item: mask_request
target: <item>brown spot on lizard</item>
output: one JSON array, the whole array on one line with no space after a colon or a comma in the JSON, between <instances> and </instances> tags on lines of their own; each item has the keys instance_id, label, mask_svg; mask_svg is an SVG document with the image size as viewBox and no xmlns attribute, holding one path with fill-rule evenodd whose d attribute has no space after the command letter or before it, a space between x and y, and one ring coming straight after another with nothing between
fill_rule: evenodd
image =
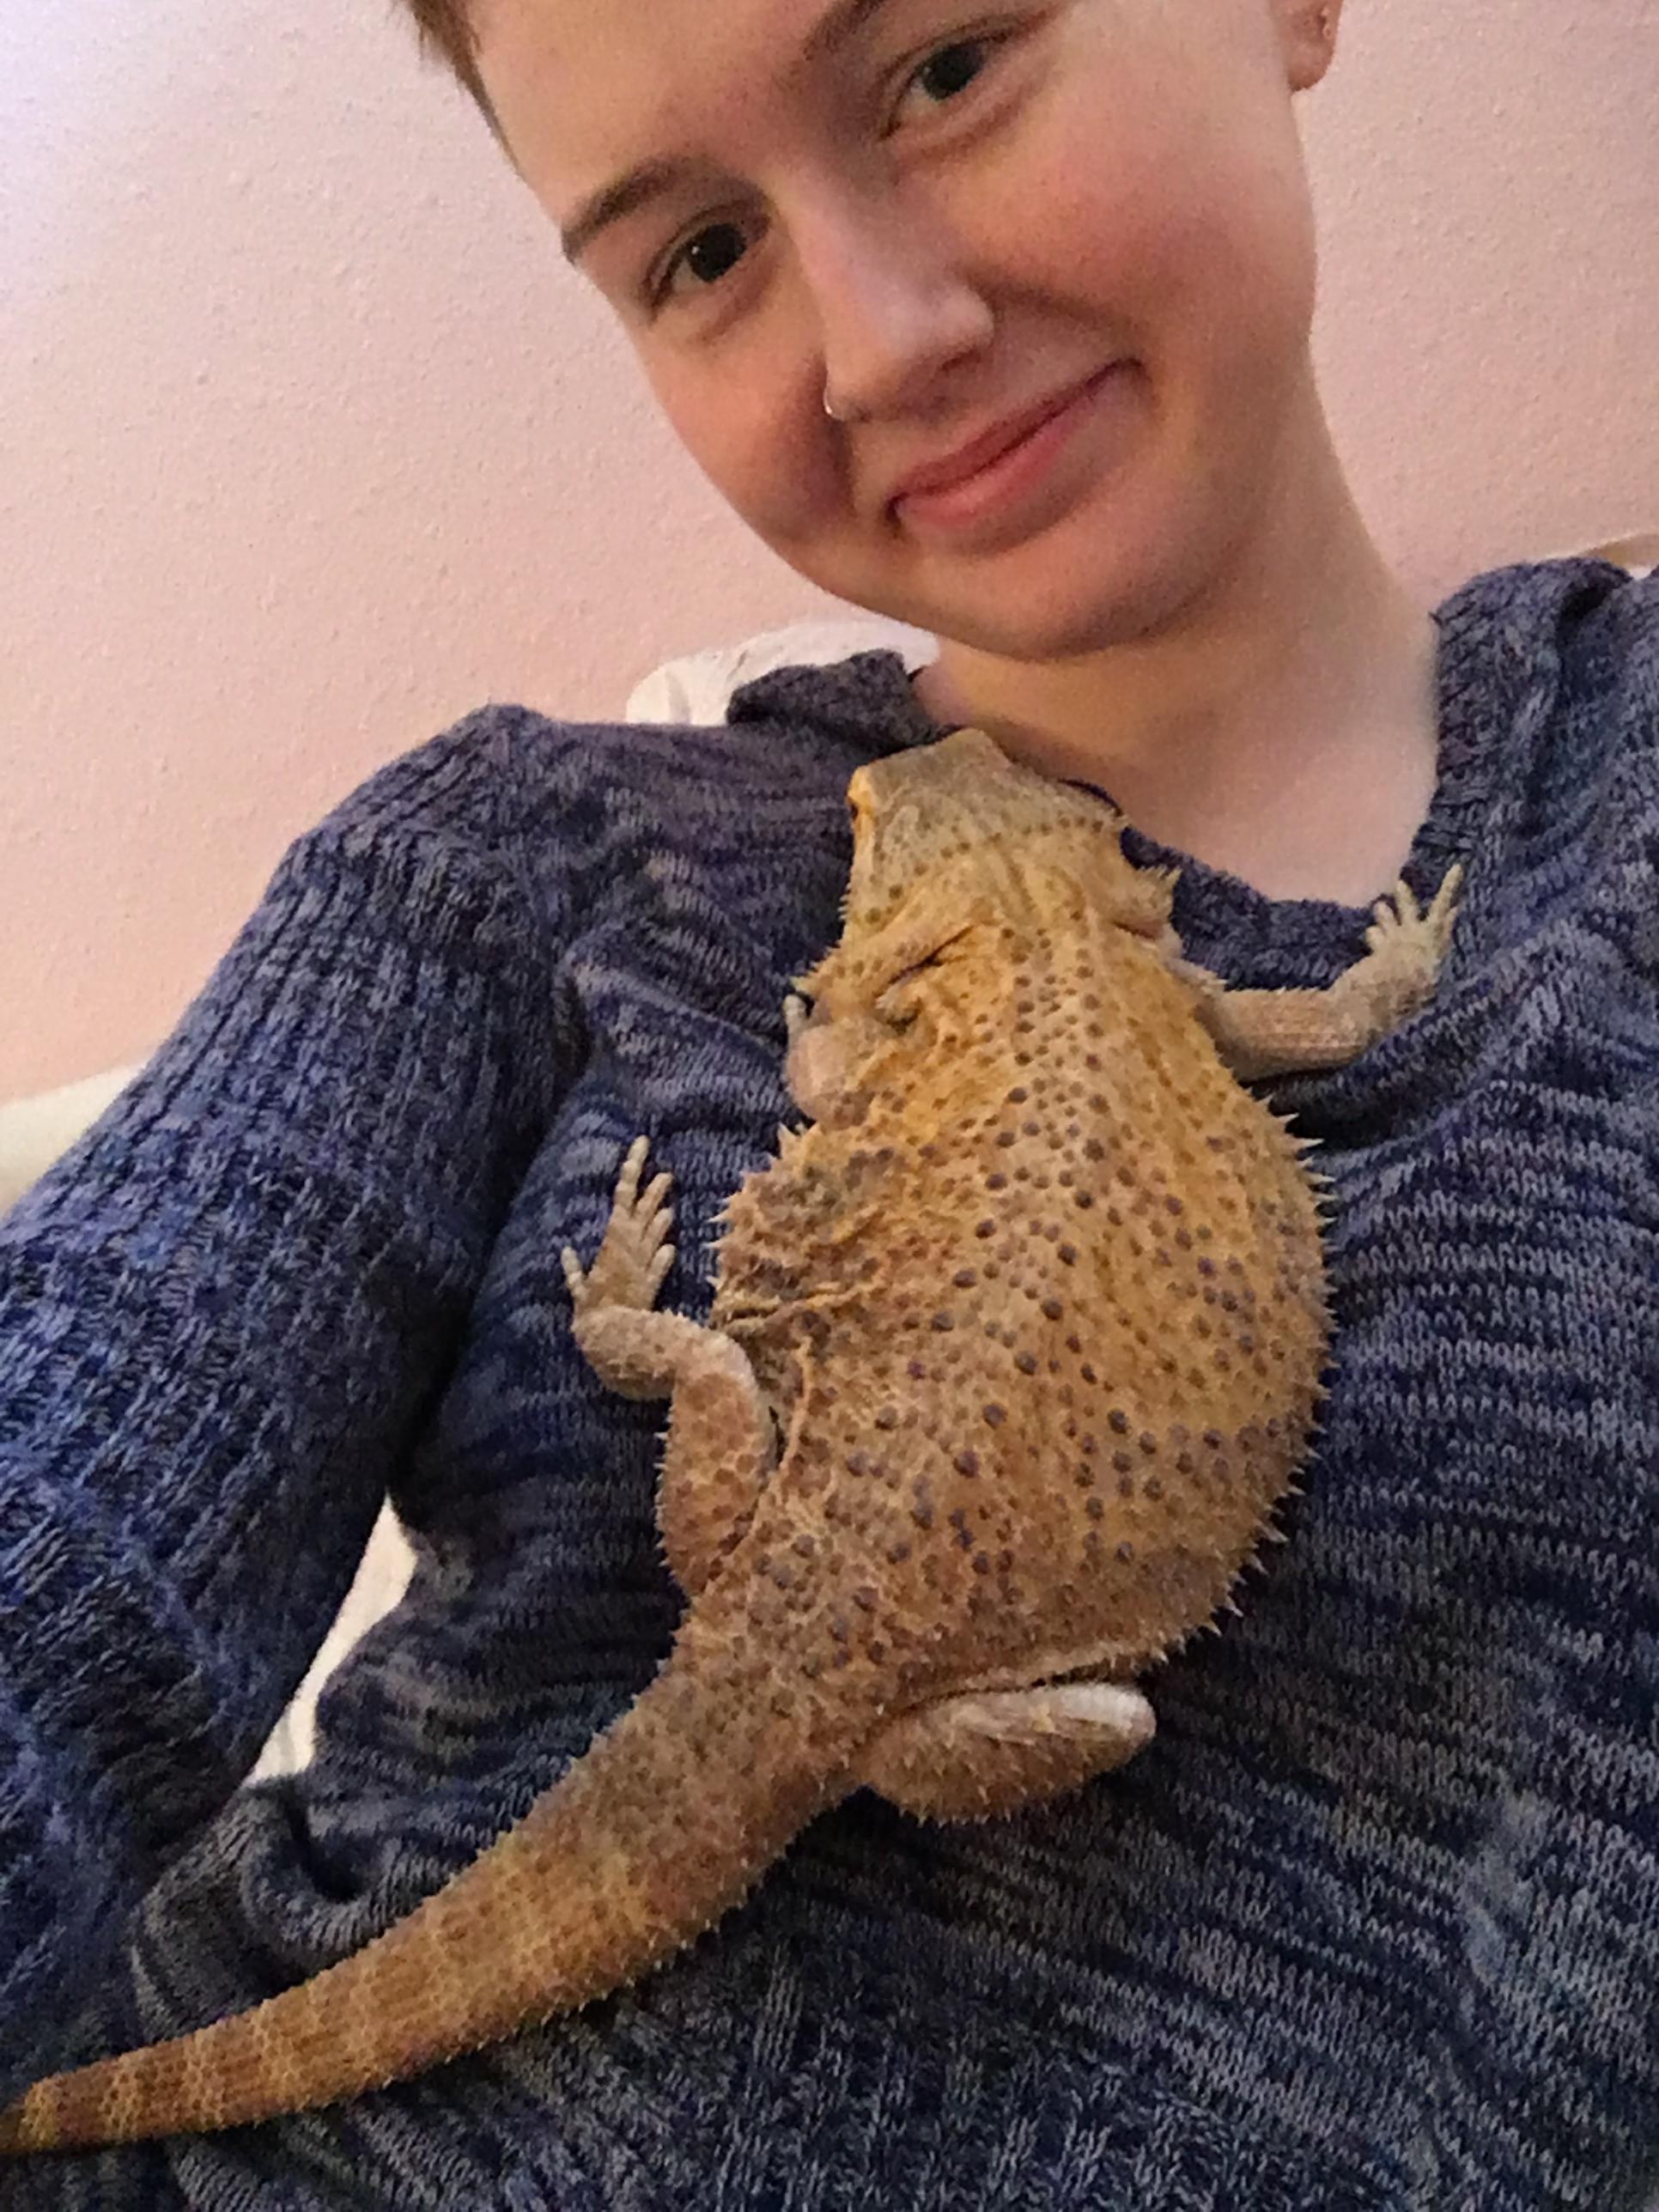
<instances>
[{"instance_id":1,"label":"brown spot on lizard","mask_svg":"<svg viewBox=\"0 0 1659 2212\"><path fill-rule=\"evenodd\" d=\"M40 2084L0 2118L0 2149L15 2153L223 2127L326 2104L414 2074L608 1993L688 1944L742 1900L807 1822L862 1785L923 1818L1000 1814L1074 1789L1133 1757L1155 1725L1137 1677L1224 1605L1312 1443L1330 1333L1320 1236L1323 1196L1300 1139L1238 1079L1346 1062L1427 1000L1449 941L1459 869L1421 915L1407 885L1376 905L1365 953L1327 990L1234 991L1185 961L1170 917L1176 872L1132 868L1103 800L1009 763L984 732L970 730L860 769L849 785L856 848L841 939L788 1006L790 1090L811 1121L729 1202L708 1326L654 1308L672 1255L665 1175L641 1185L645 1139L629 1151L592 1266L564 1255L579 1343L602 1379L629 1395L672 1399L658 1502L665 1557L690 1600L667 1659L635 1704L477 1861L359 1953L241 2015Z\"/></svg>"}]
</instances>

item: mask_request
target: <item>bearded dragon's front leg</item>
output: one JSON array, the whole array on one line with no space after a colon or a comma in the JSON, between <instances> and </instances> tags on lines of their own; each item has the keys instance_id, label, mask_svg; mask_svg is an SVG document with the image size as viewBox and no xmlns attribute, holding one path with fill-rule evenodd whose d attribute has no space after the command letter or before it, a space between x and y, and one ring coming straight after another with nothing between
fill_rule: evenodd
<instances>
[{"instance_id":1,"label":"bearded dragon's front leg","mask_svg":"<svg viewBox=\"0 0 1659 2212\"><path fill-rule=\"evenodd\" d=\"M893 1026L871 1013L831 1021L794 993L783 1000L788 1043L784 1070L787 1089L799 1108L813 1121L829 1122L857 1117L867 1103L858 1076L872 1053L893 1036Z\"/></svg>"},{"instance_id":2,"label":"bearded dragon's front leg","mask_svg":"<svg viewBox=\"0 0 1659 2212\"><path fill-rule=\"evenodd\" d=\"M642 1136L629 1149L618 1177L608 1225L592 1267L584 1271L573 1248L561 1255L574 1306L573 1333L585 1357L606 1387L632 1399L672 1398L670 1425L659 1486L657 1516L668 1565L689 1595L697 1594L745 1528L776 1461L773 1421L746 1355L732 1339L674 1313L657 1313L653 1304L674 1258L667 1174L659 1174L641 1191L639 1182L649 1141Z\"/></svg>"},{"instance_id":3,"label":"bearded dragon's front leg","mask_svg":"<svg viewBox=\"0 0 1659 2212\"><path fill-rule=\"evenodd\" d=\"M1245 1083L1284 1073L1345 1066L1421 1007L1430 996L1448 948L1463 872L1461 863L1449 867L1430 905L1422 911L1402 878L1391 896L1373 903L1373 922L1364 933L1368 951L1325 988L1228 988L1220 977L1186 960L1174 927L1165 928L1161 947L1171 972L1194 988L1196 1010L1232 1074Z\"/></svg>"}]
</instances>

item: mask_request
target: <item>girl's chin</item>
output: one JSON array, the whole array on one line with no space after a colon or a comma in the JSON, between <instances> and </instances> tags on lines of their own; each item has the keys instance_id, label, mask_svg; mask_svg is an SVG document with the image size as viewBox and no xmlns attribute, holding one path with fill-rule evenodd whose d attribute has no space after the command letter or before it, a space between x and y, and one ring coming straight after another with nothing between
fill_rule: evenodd
<instances>
[{"instance_id":1,"label":"girl's chin","mask_svg":"<svg viewBox=\"0 0 1659 2212\"><path fill-rule=\"evenodd\" d=\"M1131 532L1119 532L1110 550L1103 549L1097 532L1066 535L1045 546L1036 544L986 564L978 574L929 578L933 589L915 595L922 607L898 617L969 652L1031 665L1058 665L1150 639L1166 625L1194 589L1194 575L1182 542L1167 534L1133 533L1141 548L1160 544L1157 557L1143 550L1131 564L1122 555ZM948 678L941 671L932 680L941 695Z\"/></svg>"},{"instance_id":2,"label":"girl's chin","mask_svg":"<svg viewBox=\"0 0 1659 2212\"><path fill-rule=\"evenodd\" d=\"M1030 622L1010 622L1006 607L981 621L971 610L961 609L931 621L917 617L903 617L940 639L944 659L951 648L1001 661L1044 666L1079 659L1146 634L1146 623L1140 620L1126 621L1119 603L1102 592L1085 605L1034 613ZM934 720L960 720L963 702L953 693L948 670L936 663L927 672L927 684L915 685L917 696Z\"/></svg>"}]
</instances>

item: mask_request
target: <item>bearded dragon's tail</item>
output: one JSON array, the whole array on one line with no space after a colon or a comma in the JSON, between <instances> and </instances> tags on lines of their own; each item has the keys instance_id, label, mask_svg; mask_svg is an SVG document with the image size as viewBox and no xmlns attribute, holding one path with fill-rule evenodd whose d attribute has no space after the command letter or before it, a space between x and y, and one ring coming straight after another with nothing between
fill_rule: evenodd
<instances>
[{"instance_id":1,"label":"bearded dragon's tail","mask_svg":"<svg viewBox=\"0 0 1659 2212\"><path fill-rule=\"evenodd\" d=\"M852 1762L874 1725L855 1694L825 1699L753 1640L707 1621L694 1607L657 1679L520 1820L459 1875L359 1953L257 2007L192 2033L43 2081L0 2116L0 2155L213 2130L332 2103L488 2045L629 1983L739 1904L802 1827L848 1792Z\"/></svg>"}]
</instances>

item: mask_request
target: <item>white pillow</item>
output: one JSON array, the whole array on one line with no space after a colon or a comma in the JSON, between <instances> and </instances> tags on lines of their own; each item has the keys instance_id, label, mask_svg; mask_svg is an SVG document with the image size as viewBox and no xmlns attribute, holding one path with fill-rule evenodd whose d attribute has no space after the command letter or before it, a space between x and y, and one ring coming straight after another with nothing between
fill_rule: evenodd
<instances>
[{"instance_id":1,"label":"white pillow","mask_svg":"<svg viewBox=\"0 0 1659 2212\"><path fill-rule=\"evenodd\" d=\"M404 1595L416 1558L389 1502L384 1502L350 1589L322 1646L246 1778L252 1782L297 1770L309 1763L314 1749L315 1705L321 1688L351 1649Z\"/></svg>"},{"instance_id":2,"label":"white pillow","mask_svg":"<svg viewBox=\"0 0 1659 2212\"><path fill-rule=\"evenodd\" d=\"M1649 575L1659 563L1659 529L1638 529L1615 538L1562 552L1536 557L1547 560L1568 558L1599 558L1626 568L1638 579Z\"/></svg>"},{"instance_id":3,"label":"white pillow","mask_svg":"<svg viewBox=\"0 0 1659 2212\"><path fill-rule=\"evenodd\" d=\"M137 1064L100 1073L43 1094L0 1105L0 1213L3 1213L104 1111L138 1071Z\"/></svg>"},{"instance_id":4,"label":"white pillow","mask_svg":"<svg viewBox=\"0 0 1659 2212\"><path fill-rule=\"evenodd\" d=\"M711 726L724 721L732 692L774 669L795 665L828 665L861 651L883 648L899 651L910 672L933 661L938 641L926 632L884 618L854 617L800 623L753 636L734 645L708 649L662 664L636 686L625 702L624 719L630 722Z\"/></svg>"}]
</instances>

